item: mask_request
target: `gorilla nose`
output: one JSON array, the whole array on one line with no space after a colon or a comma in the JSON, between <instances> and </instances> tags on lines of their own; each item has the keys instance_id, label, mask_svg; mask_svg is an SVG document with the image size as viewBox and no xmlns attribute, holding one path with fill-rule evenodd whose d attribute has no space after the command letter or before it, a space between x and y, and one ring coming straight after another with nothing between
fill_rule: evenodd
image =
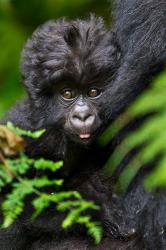
<instances>
[{"instance_id":1,"label":"gorilla nose","mask_svg":"<svg viewBox=\"0 0 166 250\"><path fill-rule=\"evenodd\" d=\"M75 112L72 117L71 120L72 124L76 127L81 128L83 126L91 127L93 124L95 120L95 116L88 111L85 110L84 112L78 112L80 113Z\"/></svg>"},{"instance_id":2,"label":"gorilla nose","mask_svg":"<svg viewBox=\"0 0 166 250\"><path fill-rule=\"evenodd\" d=\"M84 112L83 114L83 112L79 114L74 114L73 117L75 119L77 119L81 121L82 122L86 122L87 119L88 121L89 117L93 116L92 115Z\"/></svg>"}]
</instances>

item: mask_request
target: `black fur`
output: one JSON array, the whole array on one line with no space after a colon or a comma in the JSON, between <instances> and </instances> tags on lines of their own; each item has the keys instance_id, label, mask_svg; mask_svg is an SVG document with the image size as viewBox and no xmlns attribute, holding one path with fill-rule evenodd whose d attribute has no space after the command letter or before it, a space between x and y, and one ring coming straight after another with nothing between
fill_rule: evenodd
<instances>
[{"instance_id":1,"label":"black fur","mask_svg":"<svg viewBox=\"0 0 166 250\"><path fill-rule=\"evenodd\" d=\"M109 108L108 110L109 116L112 119L126 107L128 103L134 99L148 84L156 73L160 71L165 67L166 61L166 46L165 42L166 36L166 21L165 17L166 9L166 4L165 0L157 0L159 1L151 0L114 0L115 9L113 15L115 24L114 29L121 51L122 56L121 65L118 70L116 78L112 85L110 83L110 90L111 96L110 101L111 113Z\"/></svg>"},{"instance_id":2,"label":"black fur","mask_svg":"<svg viewBox=\"0 0 166 250\"><path fill-rule=\"evenodd\" d=\"M104 87L102 97L96 102L95 107L102 122L97 129L97 134L127 106L129 102L145 88L153 76L165 66L166 60L166 5L165 0L119 0L114 15L115 22L114 33L105 30L102 20L92 17L87 21L78 20L73 22L68 22L64 20L49 22L39 28L28 42L24 49L21 69L23 78L28 92L28 98L15 106L6 116L5 121L10 120L15 124L26 129L35 129L45 126L47 130L46 134L37 142L29 141L27 152L32 156L42 156L55 160L62 159L66 162L61 175L67 180L65 189L75 189L81 192L85 198L94 200L101 205L100 215L104 228L104 238L100 246L94 246L86 236L77 229L70 232L62 232L59 227L59 219L61 222L61 216L54 213L50 210L46 212L32 225L26 221L30 211L13 226L0 234L0 249L4 250L15 249L51 250L76 249L124 250L130 249L137 250L148 249L152 250L161 249L166 249L165 236L166 219L165 214L165 195L161 193L154 195L146 193L142 187L140 180L144 174L143 170L133 181L125 197L120 198L112 192L112 184L100 174L100 169L106 160L113 144L102 150L97 147L94 141L85 146L81 143L72 140L64 129L64 110L59 105L56 98L50 98L50 93L55 89L51 87L61 78L70 79L80 83L80 73L85 77L81 83L86 89L86 83L96 80Z\"/></svg>"}]
</instances>

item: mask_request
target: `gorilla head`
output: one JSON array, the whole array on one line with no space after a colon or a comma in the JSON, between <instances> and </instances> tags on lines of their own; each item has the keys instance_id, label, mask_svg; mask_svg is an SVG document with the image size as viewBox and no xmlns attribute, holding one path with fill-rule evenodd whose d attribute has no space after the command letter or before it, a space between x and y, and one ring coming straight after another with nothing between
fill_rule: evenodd
<instances>
[{"instance_id":1,"label":"gorilla head","mask_svg":"<svg viewBox=\"0 0 166 250\"><path fill-rule=\"evenodd\" d=\"M91 142L94 137L101 129L105 122L105 100L107 92L107 86L110 82L114 74L119 62L119 51L113 33L105 29L102 18L97 18L92 15L88 20L65 21L64 19L56 21L50 21L38 28L34 33L27 43L23 51L22 58L22 64L21 69L24 82L27 88L31 103L32 117L35 128L40 128L59 127L68 136L73 140L85 144Z\"/></svg>"}]
</instances>

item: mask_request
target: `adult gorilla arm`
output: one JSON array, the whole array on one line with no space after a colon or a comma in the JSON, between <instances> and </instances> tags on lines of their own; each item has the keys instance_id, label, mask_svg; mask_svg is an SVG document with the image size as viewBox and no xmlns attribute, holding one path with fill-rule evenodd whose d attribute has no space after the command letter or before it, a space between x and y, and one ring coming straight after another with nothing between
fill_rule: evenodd
<instances>
[{"instance_id":1,"label":"adult gorilla arm","mask_svg":"<svg viewBox=\"0 0 166 250\"><path fill-rule=\"evenodd\" d=\"M121 65L118 70L114 81L110 86L110 101L108 109L108 117L112 119L126 107L128 103L134 99L147 85L151 80L155 74L162 70L166 63L166 12L166 0L160 0L157 1L153 0L118 0L115 2L114 21L115 25L114 27L118 42L121 49Z\"/></svg>"}]
</instances>

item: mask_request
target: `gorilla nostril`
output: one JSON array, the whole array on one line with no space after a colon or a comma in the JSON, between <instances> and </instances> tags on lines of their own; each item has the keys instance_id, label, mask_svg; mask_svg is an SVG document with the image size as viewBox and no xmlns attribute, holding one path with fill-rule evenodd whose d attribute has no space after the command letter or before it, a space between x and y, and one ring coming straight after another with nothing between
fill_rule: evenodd
<instances>
[{"instance_id":1,"label":"gorilla nostril","mask_svg":"<svg viewBox=\"0 0 166 250\"><path fill-rule=\"evenodd\" d=\"M93 115L89 114L85 114L82 113L78 114L74 114L72 118L76 120L78 120L82 122L86 122L90 117L93 117Z\"/></svg>"},{"instance_id":2,"label":"gorilla nostril","mask_svg":"<svg viewBox=\"0 0 166 250\"><path fill-rule=\"evenodd\" d=\"M92 118L92 114L88 114L84 116L84 119L85 123L91 116Z\"/></svg>"},{"instance_id":3,"label":"gorilla nostril","mask_svg":"<svg viewBox=\"0 0 166 250\"><path fill-rule=\"evenodd\" d=\"M87 126L91 126L94 122L95 120L95 116L93 115L88 115L86 118L85 123Z\"/></svg>"},{"instance_id":4,"label":"gorilla nostril","mask_svg":"<svg viewBox=\"0 0 166 250\"><path fill-rule=\"evenodd\" d=\"M74 115L73 114L72 119L75 119L80 120L80 116L78 115Z\"/></svg>"}]
</instances>

